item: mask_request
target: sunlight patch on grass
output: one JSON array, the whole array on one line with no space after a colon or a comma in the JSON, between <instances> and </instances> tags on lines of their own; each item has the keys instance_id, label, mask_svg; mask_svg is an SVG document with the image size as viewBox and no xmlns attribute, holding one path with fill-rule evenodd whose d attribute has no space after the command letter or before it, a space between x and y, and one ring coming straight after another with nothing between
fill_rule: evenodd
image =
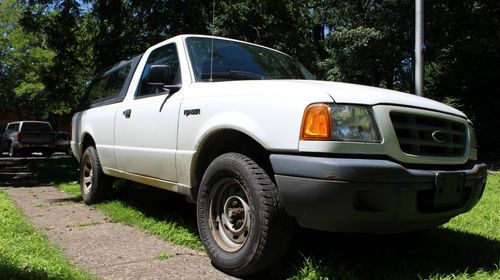
<instances>
[{"instance_id":1,"label":"sunlight patch on grass","mask_svg":"<svg viewBox=\"0 0 500 280\"><path fill-rule=\"evenodd\" d=\"M476 206L468 213L455 217L448 223L443 226L446 228L481 235L492 239L500 241L500 174L489 174L487 185L482 198Z\"/></svg>"},{"instance_id":2,"label":"sunlight patch on grass","mask_svg":"<svg viewBox=\"0 0 500 280\"><path fill-rule=\"evenodd\" d=\"M479 270L472 274L465 272L453 274L435 274L428 278L430 280L468 280L472 279L477 280L485 280L500 279L500 275L499 271L487 272L483 270Z\"/></svg>"},{"instance_id":3,"label":"sunlight patch on grass","mask_svg":"<svg viewBox=\"0 0 500 280\"><path fill-rule=\"evenodd\" d=\"M136 209L127 205L123 202L118 200L107 201L94 205L97 209L99 209L110 217L112 221L119 222L140 228L151 234L159 236L175 244L187 246L194 249L202 250L203 246L198 236L194 234L189 230L175 222L167 220L159 220L148 216ZM79 197L81 196L79 184L69 183L57 184L58 188L68 193L73 197Z\"/></svg>"},{"instance_id":4,"label":"sunlight patch on grass","mask_svg":"<svg viewBox=\"0 0 500 280\"><path fill-rule=\"evenodd\" d=\"M175 244L182 245L201 250L203 246L199 238L187 229L178 225L177 223L166 220L160 220L150 217L145 216L142 212L126 205L120 201L111 201L102 203L96 205L96 207L108 215L113 221L120 222L130 225L136 226L152 234L157 235Z\"/></svg>"},{"instance_id":5,"label":"sunlight patch on grass","mask_svg":"<svg viewBox=\"0 0 500 280\"><path fill-rule=\"evenodd\" d=\"M80 197L81 195L80 185L79 184L71 183L61 183L56 185L57 187L58 188L66 192L73 197Z\"/></svg>"},{"instance_id":6,"label":"sunlight patch on grass","mask_svg":"<svg viewBox=\"0 0 500 280\"><path fill-rule=\"evenodd\" d=\"M4 192L0 191L0 233L0 278L5 279L96 279L82 270L72 266L69 261L63 258L60 250L49 243L49 242L43 235L36 231L33 227L20 211Z\"/></svg>"}]
</instances>

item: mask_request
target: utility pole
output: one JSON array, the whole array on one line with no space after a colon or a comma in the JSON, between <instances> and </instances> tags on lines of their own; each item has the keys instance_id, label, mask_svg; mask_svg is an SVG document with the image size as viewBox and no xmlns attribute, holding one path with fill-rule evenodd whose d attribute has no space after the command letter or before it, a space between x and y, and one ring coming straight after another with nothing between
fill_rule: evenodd
<instances>
[{"instance_id":1,"label":"utility pole","mask_svg":"<svg viewBox=\"0 0 500 280\"><path fill-rule=\"evenodd\" d=\"M415 62L415 94L423 97L424 63L423 49L424 47L423 43L424 35L424 5L423 0L415 0Z\"/></svg>"}]
</instances>

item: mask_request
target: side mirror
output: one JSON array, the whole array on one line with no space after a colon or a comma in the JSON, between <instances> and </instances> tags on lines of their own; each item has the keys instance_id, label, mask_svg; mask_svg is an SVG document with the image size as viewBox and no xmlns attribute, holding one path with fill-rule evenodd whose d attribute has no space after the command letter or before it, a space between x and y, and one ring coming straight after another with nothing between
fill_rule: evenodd
<instances>
[{"instance_id":1,"label":"side mirror","mask_svg":"<svg viewBox=\"0 0 500 280\"><path fill-rule=\"evenodd\" d=\"M171 82L169 81L171 74L170 67L167 65L152 65L146 77L145 78L145 82L150 85L155 85L162 86Z\"/></svg>"}]
</instances>

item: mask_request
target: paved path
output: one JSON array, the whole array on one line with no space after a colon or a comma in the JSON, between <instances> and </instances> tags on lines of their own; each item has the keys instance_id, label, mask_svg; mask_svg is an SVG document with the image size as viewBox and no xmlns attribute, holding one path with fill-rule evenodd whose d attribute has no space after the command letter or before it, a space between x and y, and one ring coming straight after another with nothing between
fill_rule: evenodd
<instances>
[{"instance_id":1,"label":"paved path","mask_svg":"<svg viewBox=\"0 0 500 280\"><path fill-rule=\"evenodd\" d=\"M45 186L32 184L28 187L23 187L21 181L15 186L3 188L24 212L37 228L45 232L51 241L57 244L76 265L81 267L103 279L231 279L227 275L215 269L204 252L193 250L182 246L174 245L155 236L150 235L136 228L119 223L113 223L101 212L80 202L76 202L67 194L50 185ZM12 176L29 176L30 172L24 165L7 167L13 172ZM3 176L8 176L6 166L2 166ZM168 255L167 259L159 259L160 255Z\"/></svg>"}]
</instances>

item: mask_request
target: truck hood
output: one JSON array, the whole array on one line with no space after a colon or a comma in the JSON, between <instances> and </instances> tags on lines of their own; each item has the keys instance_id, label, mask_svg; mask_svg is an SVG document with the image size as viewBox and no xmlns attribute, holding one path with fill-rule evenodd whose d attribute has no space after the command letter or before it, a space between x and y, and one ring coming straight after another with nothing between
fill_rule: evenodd
<instances>
[{"instance_id":1,"label":"truck hood","mask_svg":"<svg viewBox=\"0 0 500 280\"><path fill-rule=\"evenodd\" d=\"M466 115L460 111L454 108L439 102L426 98L411 94L380 88L354 84L335 82L301 80L293 80L287 82L294 83L299 83L302 85L308 85L312 88L317 88L327 93L333 98L336 103L343 103L369 105L376 105L380 104L406 106L432 110L455 115L466 118Z\"/></svg>"},{"instance_id":2,"label":"truck hood","mask_svg":"<svg viewBox=\"0 0 500 280\"><path fill-rule=\"evenodd\" d=\"M374 87L345 83L324 81L302 80L246 80L242 81L231 81L211 83L194 83L193 86L206 94L211 96L218 95L224 95L233 96L237 91L239 95L256 96L275 96L288 99L301 99L305 102L329 102L332 98L335 103L342 103L366 105L387 105L404 106L436 111L454 115L465 118L467 117L460 111L442 103L426 98L406 93Z\"/></svg>"}]
</instances>

